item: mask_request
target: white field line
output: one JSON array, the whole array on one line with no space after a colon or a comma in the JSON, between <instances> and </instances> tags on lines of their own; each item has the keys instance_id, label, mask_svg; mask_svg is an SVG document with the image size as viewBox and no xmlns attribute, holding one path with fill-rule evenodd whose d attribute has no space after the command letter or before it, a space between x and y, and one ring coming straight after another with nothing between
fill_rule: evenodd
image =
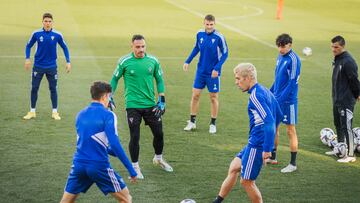
<instances>
[{"instance_id":1,"label":"white field line","mask_svg":"<svg viewBox=\"0 0 360 203\"><path fill-rule=\"evenodd\" d=\"M242 35L260 43L268 47L277 49L277 47L274 45L258 38L256 36L241 30L233 26L223 22L221 20L217 20L217 24L222 26L229 30ZM205 15L201 13L184 6L172 0L164 0L167 2L173 5L190 13L199 17L204 18L205 16Z\"/></svg>"},{"instance_id":2,"label":"white field line","mask_svg":"<svg viewBox=\"0 0 360 203\"><path fill-rule=\"evenodd\" d=\"M70 59L85 60L91 59L98 60L108 60L106 59L116 60L120 58L119 56L70 56ZM250 58L242 57L230 57L226 60L253 60L257 61L274 60L274 58L265 58L257 57L259 58L253 57L248 57ZM25 56L23 55L0 55L0 59L24 59L25 61ZM186 56L182 57L160 56L161 57L157 57L158 59L165 60L185 60L186 58ZM64 58L64 56L60 56L57 58Z\"/></svg>"}]
</instances>

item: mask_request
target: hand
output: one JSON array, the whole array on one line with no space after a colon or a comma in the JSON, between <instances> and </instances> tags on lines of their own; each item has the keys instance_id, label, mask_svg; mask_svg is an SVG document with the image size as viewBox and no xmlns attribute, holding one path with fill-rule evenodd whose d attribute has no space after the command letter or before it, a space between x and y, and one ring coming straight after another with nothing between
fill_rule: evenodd
<instances>
[{"instance_id":1,"label":"hand","mask_svg":"<svg viewBox=\"0 0 360 203\"><path fill-rule=\"evenodd\" d=\"M189 64L185 63L184 62L183 69L184 71L188 71Z\"/></svg>"},{"instance_id":2,"label":"hand","mask_svg":"<svg viewBox=\"0 0 360 203\"><path fill-rule=\"evenodd\" d=\"M70 63L66 63L66 73L69 73L71 70L71 64Z\"/></svg>"},{"instance_id":3,"label":"hand","mask_svg":"<svg viewBox=\"0 0 360 203\"><path fill-rule=\"evenodd\" d=\"M263 164L266 165L266 159L270 158L272 154L271 152L263 152L262 155L263 160Z\"/></svg>"},{"instance_id":4,"label":"hand","mask_svg":"<svg viewBox=\"0 0 360 203\"><path fill-rule=\"evenodd\" d=\"M219 73L218 71L214 70L213 69L211 77L214 78L218 77Z\"/></svg>"},{"instance_id":5,"label":"hand","mask_svg":"<svg viewBox=\"0 0 360 203\"><path fill-rule=\"evenodd\" d=\"M116 107L115 103L112 96L110 96L108 105L108 109L111 109L109 110L114 111Z\"/></svg>"},{"instance_id":6,"label":"hand","mask_svg":"<svg viewBox=\"0 0 360 203\"><path fill-rule=\"evenodd\" d=\"M357 99L358 102L360 102L360 96L358 96Z\"/></svg>"},{"instance_id":7,"label":"hand","mask_svg":"<svg viewBox=\"0 0 360 203\"><path fill-rule=\"evenodd\" d=\"M154 107L152 111L153 111L156 117L161 117L165 112L165 105L166 107L165 100L165 96L161 96L163 95L159 96L157 105Z\"/></svg>"},{"instance_id":8,"label":"hand","mask_svg":"<svg viewBox=\"0 0 360 203\"><path fill-rule=\"evenodd\" d=\"M137 181L137 177L135 175L134 177L130 177L130 182L132 183L136 183Z\"/></svg>"},{"instance_id":9,"label":"hand","mask_svg":"<svg viewBox=\"0 0 360 203\"><path fill-rule=\"evenodd\" d=\"M25 61L24 68L25 66L25 70L29 70L31 67L31 60L30 59L26 59Z\"/></svg>"}]
</instances>

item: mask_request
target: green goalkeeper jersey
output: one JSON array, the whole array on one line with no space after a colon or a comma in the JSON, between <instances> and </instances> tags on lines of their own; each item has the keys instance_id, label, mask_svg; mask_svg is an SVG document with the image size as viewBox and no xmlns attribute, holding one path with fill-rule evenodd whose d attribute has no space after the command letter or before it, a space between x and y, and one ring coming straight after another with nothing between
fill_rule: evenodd
<instances>
[{"instance_id":1,"label":"green goalkeeper jersey","mask_svg":"<svg viewBox=\"0 0 360 203\"><path fill-rule=\"evenodd\" d=\"M154 84L154 77L155 79L158 93L164 93L165 87L164 88L163 73L160 64L156 57L151 55L147 54L142 58L136 58L133 53L129 53L131 54L126 55L119 59L117 66L113 74L111 81L111 85L113 94L114 94L117 88L118 82L121 77L125 78L124 79L124 93L126 108L147 108L152 107L156 105L155 97Z\"/></svg>"}]
</instances>

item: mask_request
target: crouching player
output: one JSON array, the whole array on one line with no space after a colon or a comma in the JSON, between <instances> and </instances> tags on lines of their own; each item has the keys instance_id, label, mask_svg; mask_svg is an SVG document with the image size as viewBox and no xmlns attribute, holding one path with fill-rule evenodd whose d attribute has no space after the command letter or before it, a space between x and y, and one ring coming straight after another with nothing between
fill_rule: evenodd
<instances>
[{"instance_id":1,"label":"crouching player","mask_svg":"<svg viewBox=\"0 0 360 203\"><path fill-rule=\"evenodd\" d=\"M264 164L265 159L270 157L273 148L276 129L277 126L280 122L282 115L279 105L272 93L265 87L257 83L257 75L255 66L250 63L242 63L234 68L235 80L236 85L244 92L248 92L250 96L248 104L248 112L250 124L249 138L248 143L244 148L233 160L230 165L227 177L222 184L219 194L213 202L218 203L222 202L231 189L236 184L240 171L241 175L240 183L244 188L252 203L263 203L261 194L255 183L255 181L260 172L263 162Z\"/></svg>"},{"instance_id":2,"label":"crouching player","mask_svg":"<svg viewBox=\"0 0 360 203\"><path fill-rule=\"evenodd\" d=\"M85 193L94 182L105 195L109 193L119 202L131 203L131 197L124 181L112 168L110 165L108 154L118 157L127 169L130 174L131 182L135 182L137 174L127 157L118 139L117 126L117 119L115 114L107 109L109 102L109 98L111 94L111 87L109 83L97 81L93 83L90 89L92 99L92 103L87 107L78 113L76 120L77 142L77 148L74 157L73 163L65 188L61 203L75 202L80 192Z\"/></svg>"}]
</instances>

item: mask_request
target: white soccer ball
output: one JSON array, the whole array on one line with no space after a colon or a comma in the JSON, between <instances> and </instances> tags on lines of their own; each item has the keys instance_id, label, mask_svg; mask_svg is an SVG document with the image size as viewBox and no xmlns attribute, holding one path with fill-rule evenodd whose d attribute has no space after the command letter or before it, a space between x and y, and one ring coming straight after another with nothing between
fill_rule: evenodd
<instances>
[{"instance_id":1,"label":"white soccer ball","mask_svg":"<svg viewBox=\"0 0 360 203\"><path fill-rule=\"evenodd\" d=\"M336 140L337 137L332 129L328 128L323 128L320 132L320 138L321 142L325 145L331 146L330 143L331 141Z\"/></svg>"},{"instance_id":2,"label":"white soccer ball","mask_svg":"<svg viewBox=\"0 0 360 203\"><path fill-rule=\"evenodd\" d=\"M307 47L303 48L302 52L305 56L309 56L312 55L312 49L310 47Z\"/></svg>"},{"instance_id":3,"label":"white soccer ball","mask_svg":"<svg viewBox=\"0 0 360 203\"><path fill-rule=\"evenodd\" d=\"M180 202L181 203L196 203L196 201L192 199L185 199Z\"/></svg>"},{"instance_id":4,"label":"white soccer ball","mask_svg":"<svg viewBox=\"0 0 360 203\"><path fill-rule=\"evenodd\" d=\"M360 127L357 127L352 129L353 130L354 138L354 151L360 152Z\"/></svg>"},{"instance_id":5,"label":"white soccer ball","mask_svg":"<svg viewBox=\"0 0 360 203\"><path fill-rule=\"evenodd\" d=\"M331 140L328 144L328 145L332 150L338 143L336 139L335 139L333 140Z\"/></svg>"},{"instance_id":6,"label":"white soccer ball","mask_svg":"<svg viewBox=\"0 0 360 203\"><path fill-rule=\"evenodd\" d=\"M337 143L339 144L335 145L334 149L333 149L336 154L336 156L339 156L337 157L342 158L346 156L347 152L347 144L345 143Z\"/></svg>"}]
</instances>

